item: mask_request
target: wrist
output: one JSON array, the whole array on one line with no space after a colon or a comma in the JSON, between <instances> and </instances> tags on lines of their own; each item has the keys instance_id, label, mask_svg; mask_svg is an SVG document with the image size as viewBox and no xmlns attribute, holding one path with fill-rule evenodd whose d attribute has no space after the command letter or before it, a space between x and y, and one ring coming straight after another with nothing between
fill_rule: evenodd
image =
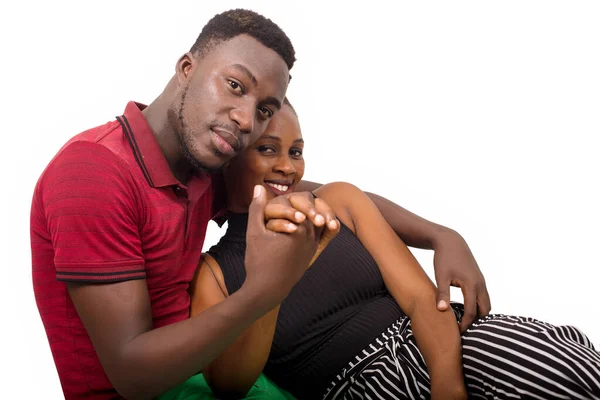
<instances>
[{"instance_id":1,"label":"wrist","mask_svg":"<svg viewBox=\"0 0 600 400\"><path fill-rule=\"evenodd\" d=\"M435 251L448 244L454 245L457 243L464 243L464 240L460 234L456 231L450 228L440 226L440 228L435 230L430 240L432 245L432 249Z\"/></svg>"},{"instance_id":2,"label":"wrist","mask_svg":"<svg viewBox=\"0 0 600 400\"><path fill-rule=\"evenodd\" d=\"M435 380L438 382L449 382L447 383L456 382L459 377L461 382L463 375L461 359L458 357L453 359L439 360L426 366L431 380Z\"/></svg>"},{"instance_id":3,"label":"wrist","mask_svg":"<svg viewBox=\"0 0 600 400\"><path fill-rule=\"evenodd\" d=\"M257 311L261 316L279 306L282 300L274 293L258 285L249 284L247 280L236 293L239 297L239 301L242 303L244 308L250 312Z\"/></svg>"},{"instance_id":4,"label":"wrist","mask_svg":"<svg viewBox=\"0 0 600 400\"><path fill-rule=\"evenodd\" d=\"M432 380L431 383L431 399L434 400L446 399L451 400L468 400L468 393L466 389L465 385L463 381L448 385L448 383L442 382L436 382Z\"/></svg>"},{"instance_id":5,"label":"wrist","mask_svg":"<svg viewBox=\"0 0 600 400\"><path fill-rule=\"evenodd\" d=\"M449 397L443 397L451 399L463 398L466 394L466 390L464 382L464 376L460 365L457 367L449 366L444 369L432 369L428 368L432 391L432 396L433 394L434 388L442 388L443 392L439 392L438 394L443 394Z\"/></svg>"}]
</instances>

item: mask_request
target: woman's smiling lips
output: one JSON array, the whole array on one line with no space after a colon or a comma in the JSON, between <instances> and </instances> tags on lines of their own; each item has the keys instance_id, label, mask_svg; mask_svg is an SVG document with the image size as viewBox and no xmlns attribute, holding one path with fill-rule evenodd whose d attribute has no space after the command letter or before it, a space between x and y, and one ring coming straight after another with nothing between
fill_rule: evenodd
<instances>
[{"instance_id":1,"label":"woman's smiling lips","mask_svg":"<svg viewBox=\"0 0 600 400\"><path fill-rule=\"evenodd\" d=\"M273 193L277 195L277 196L286 194L291 188L294 182L293 181L285 180L266 180L264 181L268 189L270 189Z\"/></svg>"}]
</instances>

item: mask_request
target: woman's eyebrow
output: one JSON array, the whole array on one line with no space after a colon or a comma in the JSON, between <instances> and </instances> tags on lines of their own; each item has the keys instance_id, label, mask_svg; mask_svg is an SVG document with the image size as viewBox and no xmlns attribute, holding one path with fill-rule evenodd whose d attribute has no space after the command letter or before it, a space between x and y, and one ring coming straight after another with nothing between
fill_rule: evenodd
<instances>
[{"instance_id":1,"label":"woman's eyebrow","mask_svg":"<svg viewBox=\"0 0 600 400\"><path fill-rule=\"evenodd\" d=\"M281 138L277 136L270 135L266 135L262 137L265 139L270 139L278 141L281 141ZM301 138L294 140L294 143L304 143L304 140Z\"/></svg>"}]
</instances>

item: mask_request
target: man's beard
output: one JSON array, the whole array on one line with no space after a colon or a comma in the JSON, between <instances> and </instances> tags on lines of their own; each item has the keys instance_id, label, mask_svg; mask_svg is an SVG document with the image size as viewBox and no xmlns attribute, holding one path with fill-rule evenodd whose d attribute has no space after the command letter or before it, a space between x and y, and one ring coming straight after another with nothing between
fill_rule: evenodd
<instances>
[{"instance_id":1,"label":"man's beard","mask_svg":"<svg viewBox=\"0 0 600 400\"><path fill-rule=\"evenodd\" d=\"M193 156L189 148L185 142L185 131L181 131L181 135L177 135L178 140L179 142L180 148L186 161L190 164L195 171L203 173L212 173L219 172L224 168L221 166L214 168L209 167L203 164L197 159Z\"/></svg>"},{"instance_id":2,"label":"man's beard","mask_svg":"<svg viewBox=\"0 0 600 400\"><path fill-rule=\"evenodd\" d=\"M181 93L178 111L177 109L172 109L172 114L176 114L177 122L174 127L176 130L175 135L179 143L180 149L185 159L195 171L202 173L211 173L222 171L223 165L216 168L212 168L205 165L193 155L188 144L186 139L190 137L184 115L185 100L189 86L189 82Z\"/></svg>"}]
</instances>

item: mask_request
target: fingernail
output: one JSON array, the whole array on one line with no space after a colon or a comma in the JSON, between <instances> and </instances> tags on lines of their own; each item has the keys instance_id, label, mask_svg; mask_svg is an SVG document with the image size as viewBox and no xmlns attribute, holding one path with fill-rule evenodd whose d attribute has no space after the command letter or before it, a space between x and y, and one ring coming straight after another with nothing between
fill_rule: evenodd
<instances>
[{"instance_id":1,"label":"fingernail","mask_svg":"<svg viewBox=\"0 0 600 400\"><path fill-rule=\"evenodd\" d=\"M328 225L329 225L329 228L332 229L332 230L337 228L337 221L335 220L331 220Z\"/></svg>"},{"instance_id":2,"label":"fingernail","mask_svg":"<svg viewBox=\"0 0 600 400\"><path fill-rule=\"evenodd\" d=\"M304 214L298 211L297 211L294 216L295 216L296 221L301 222L303 221L305 217Z\"/></svg>"},{"instance_id":3,"label":"fingernail","mask_svg":"<svg viewBox=\"0 0 600 400\"><path fill-rule=\"evenodd\" d=\"M321 225L325 222L324 217L319 214L315 217L315 220L316 224Z\"/></svg>"},{"instance_id":4,"label":"fingernail","mask_svg":"<svg viewBox=\"0 0 600 400\"><path fill-rule=\"evenodd\" d=\"M254 193L253 197L256 198L260 196L262 192L262 186L260 185L256 185L254 188Z\"/></svg>"},{"instance_id":5,"label":"fingernail","mask_svg":"<svg viewBox=\"0 0 600 400\"><path fill-rule=\"evenodd\" d=\"M438 304L438 307L441 308L445 308L447 305L446 301L442 300L440 300Z\"/></svg>"},{"instance_id":6,"label":"fingernail","mask_svg":"<svg viewBox=\"0 0 600 400\"><path fill-rule=\"evenodd\" d=\"M293 232L293 231L297 230L297 226L291 223L288 223L288 230Z\"/></svg>"}]
</instances>

